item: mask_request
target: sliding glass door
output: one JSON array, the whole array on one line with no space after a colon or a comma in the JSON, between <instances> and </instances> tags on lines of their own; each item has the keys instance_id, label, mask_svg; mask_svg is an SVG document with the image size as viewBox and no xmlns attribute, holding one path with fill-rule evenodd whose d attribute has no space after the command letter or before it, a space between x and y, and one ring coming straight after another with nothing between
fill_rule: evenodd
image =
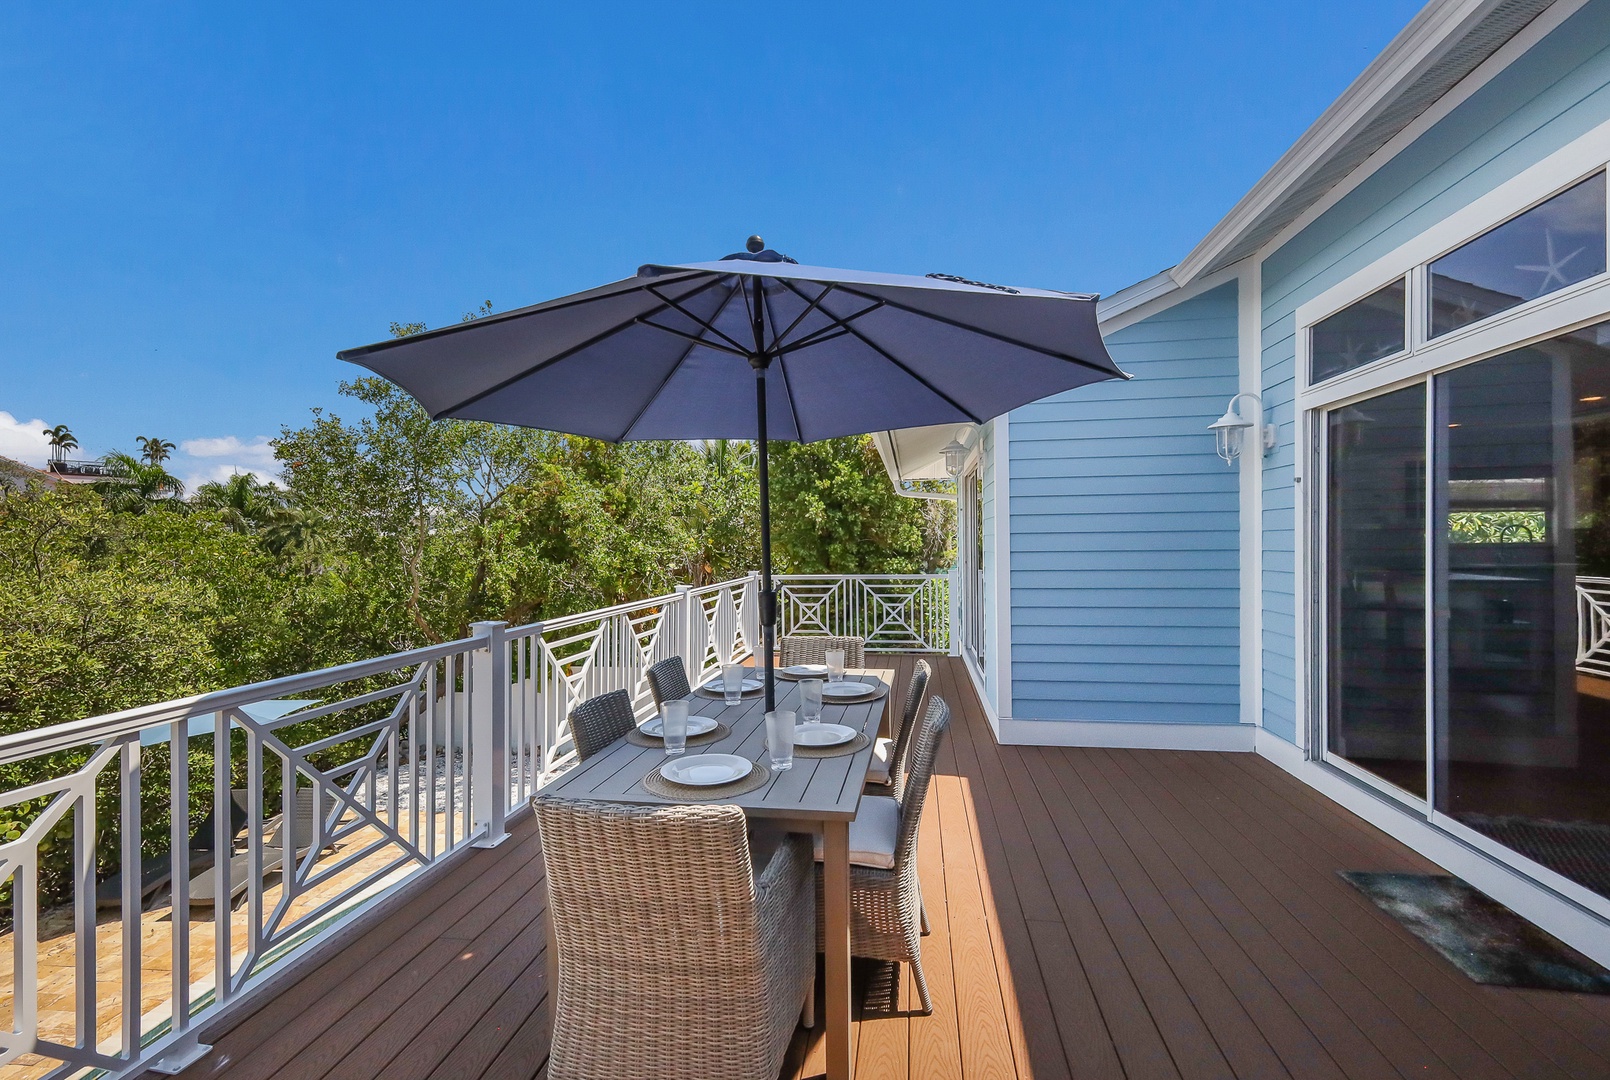
<instances>
[{"instance_id":1,"label":"sliding glass door","mask_svg":"<svg viewBox=\"0 0 1610 1080\"><path fill-rule=\"evenodd\" d=\"M1331 754L1416 796L1426 795L1426 725L1426 389L1423 383L1327 413L1327 502L1329 507L1327 567L1328 618L1325 648L1327 665L1328 749Z\"/></svg>"},{"instance_id":2,"label":"sliding glass door","mask_svg":"<svg viewBox=\"0 0 1610 1080\"><path fill-rule=\"evenodd\" d=\"M1610 322L1444 372L1425 382L1326 411L1322 449L1326 468L1324 566L1325 748L1328 757L1386 784L1482 846L1516 852L1574 885L1610 898Z\"/></svg>"}]
</instances>

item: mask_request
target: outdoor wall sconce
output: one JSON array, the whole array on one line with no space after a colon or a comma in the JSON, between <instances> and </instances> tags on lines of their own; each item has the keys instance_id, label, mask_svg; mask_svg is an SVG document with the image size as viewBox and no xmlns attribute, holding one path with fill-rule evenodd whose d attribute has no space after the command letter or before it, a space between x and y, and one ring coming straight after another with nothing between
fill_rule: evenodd
<instances>
[{"instance_id":1,"label":"outdoor wall sconce","mask_svg":"<svg viewBox=\"0 0 1610 1080\"><path fill-rule=\"evenodd\" d=\"M951 441L942 448L942 452L946 470L953 480L959 476L968 451L966 446L953 437Z\"/></svg>"},{"instance_id":2,"label":"outdoor wall sconce","mask_svg":"<svg viewBox=\"0 0 1610 1080\"><path fill-rule=\"evenodd\" d=\"M1243 434L1248 428L1258 428L1262 451L1265 455L1276 446L1277 427L1273 424L1261 424L1263 409L1260 395L1253 393L1239 393L1231 399L1224 416L1208 426L1214 434L1217 455L1231 466L1240 453ZM1248 418L1240 412L1238 404L1244 398L1252 398L1257 404L1257 419Z\"/></svg>"}]
</instances>

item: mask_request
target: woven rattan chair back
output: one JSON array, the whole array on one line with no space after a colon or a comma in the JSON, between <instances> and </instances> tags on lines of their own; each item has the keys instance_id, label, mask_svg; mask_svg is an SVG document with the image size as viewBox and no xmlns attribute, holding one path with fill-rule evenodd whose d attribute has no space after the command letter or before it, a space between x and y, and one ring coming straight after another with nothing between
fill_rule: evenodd
<instances>
[{"instance_id":1,"label":"woven rattan chair back","mask_svg":"<svg viewBox=\"0 0 1610 1080\"><path fill-rule=\"evenodd\" d=\"M651 666L646 673L646 679L657 708L663 710L665 702L688 698L692 693L682 656L673 656Z\"/></svg>"},{"instance_id":2,"label":"woven rattan chair back","mask_svg":"<svg viewBox=\"0 0 1610 1080\"><path fill-rule=\"evenodd\" d=\"M787 667L806 663L824 664L826 652L831 649L842 649L846 652L845 663L848 668L864 668L864 639L860 637L846 636L804 635L784 635L780 644L780 666Z\"/></svg>"},{"instance_id":3,"label":"woven rattan chair back","mask_svg":"<svg viewBox=\"0 0 1610 1080\"><path fill-rule=\"evenodd\" d=\"M917 727L918 715L932 672L931 666L926 660L918 659L910 680L902 712L898 720L899 726L895 732L889 774L891 786L897 795L902 790L904 781L904 759L912 737Z\"/></svg>"},{"instance_id":4,"label":"woven rattan chair back","mask_svg":"<svg viewBox=\"0 0 1610 1080\"><path fill-rule=\"evenodd\" d=\"M895 853L895 872L897 877L909 876L915 882L917 837L922 810L931 781L936 758L951 721L950 709L944 699L936 695L931 699L926 713L918 725L909 748L909 758L901 786L897 789L896 798L900 805L900 824Z\"/></svg>"},{"instance_id":5,"label":"woven rattan chair back","mask_svg":"<svg viewBox=\"0 0 1610 1080\"><path fill-rule=\"evenodd\" d=\"M630 697L625 690L616 690L587 699L573 709L569 716L572 738L579 760L584 761L635 728L636 720Z\"/></svg>"},{"instance_id":6,"label":"woven rattan chair back","mask_svg":"<svg viewBox=\"0 0 1610 1080\"><path fill-rule=\"evenodd\" d=\"M772 1080L779 1072L814 970L811 852L807 838L791 836L757 878L752 873L744 812L739 807L691 805L648 807L541 797L534 800L544 859L558 975L548 1076L553 1080L650 1076L667 1080Z\"/></svg>"}]
</instances>

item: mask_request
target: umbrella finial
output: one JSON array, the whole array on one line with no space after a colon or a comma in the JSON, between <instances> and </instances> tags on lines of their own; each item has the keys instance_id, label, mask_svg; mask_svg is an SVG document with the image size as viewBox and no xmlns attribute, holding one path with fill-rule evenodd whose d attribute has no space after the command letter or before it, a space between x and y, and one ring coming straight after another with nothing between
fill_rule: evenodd
<instances>
[{"instance_id":1,"label":"umbrella finial","mask_svg":"<svg viewBox=\"0 0 1610 1080\"><path fill-rule=\"evenodd\" d=\"M758 235L751 235L746 242L746 248L751 253L760 253L765 247L764 240Z\"/></svg>"}]
</instances>

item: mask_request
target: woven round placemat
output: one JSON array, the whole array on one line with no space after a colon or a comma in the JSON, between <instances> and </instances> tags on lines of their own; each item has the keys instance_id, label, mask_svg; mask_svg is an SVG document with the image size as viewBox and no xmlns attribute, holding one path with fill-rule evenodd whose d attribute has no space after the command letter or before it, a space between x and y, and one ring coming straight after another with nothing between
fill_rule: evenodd
<instances>
[{"instance_id":1,"label":"woven round placemat","mask_svg":"<svg viewBox=\"0 0 1610 1080\"><path fill-rule=\"evenodd\" d=\"M643 778L642 785L647 791L660 797L685 802L708 802L744 794L758 789L770 781L771 771L764 763L754 761L752 770L747 776L727 784L714 786L694 786L675 783L664 777L658 765Z\"/></svg>"},{"instance_id":2,"label":"woven round placemat","mask_svg":"<svg viewBox=\"0 0 1610 1080\"><path fill-rule=\"evenodd\" d=\"M794 754L795 758L828 758L852 755L869 745L870 741L866 734L858 733L854 738L847 742L831 746L820 747L795 745Z\"/></svg>"},{"instance_id":3,"label":"woven round placemat","mask_svg":"<svg viewBox=\"0 0 1610 1080\"><path fill-rule=\"evenodd\" d=\"M850 699L835 699L824 696L824 705L843 706L869 702L883 698L888 692L889 686L881 680L869 677L858 677L846 676L847 681L863 682L875 685L876 689L866 695Z\"/></svg>"},{"instance_id":4,"label":"woven round placemat","mask_svg":"<svg viewBox=\"0 0 1610 1080\"><path fill-rule=\"evenodd\" d=\"M717 726L712 730L696 736L689 736L686 741L687 746L695 746L715 742L731 734L731 727L718 721ZM626 734L626 741L634 745L648 747L663 747L663 740L658 737L646 734L639 728L635 728Z\"/></svg>"}]
</instances>

